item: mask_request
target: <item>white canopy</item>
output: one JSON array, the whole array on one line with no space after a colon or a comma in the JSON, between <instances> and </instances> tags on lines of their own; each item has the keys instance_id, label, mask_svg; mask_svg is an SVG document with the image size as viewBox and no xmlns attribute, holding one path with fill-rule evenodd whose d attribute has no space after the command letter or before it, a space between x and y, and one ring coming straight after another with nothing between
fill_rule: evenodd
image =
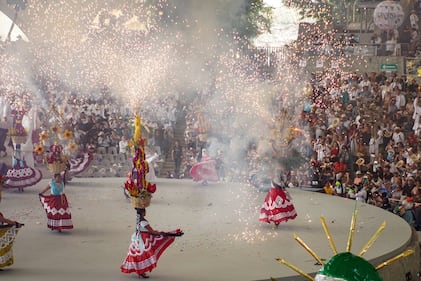
<instances>
[{"instance_id":1,"label":"white canopy","mask_svg":"<svg viewBox=\"0 0 421 281\"><path fill-rule=\"evenodd\" d=\"M9 32L13 22L8 16L1 11L0 12L0 41L6 41ZM19 39L21 37L24 41L29 41L27 37L19 27L15 24L13 27L13 29L10 37L11 41L15 41Z\"/></svg>"}]
</instances>

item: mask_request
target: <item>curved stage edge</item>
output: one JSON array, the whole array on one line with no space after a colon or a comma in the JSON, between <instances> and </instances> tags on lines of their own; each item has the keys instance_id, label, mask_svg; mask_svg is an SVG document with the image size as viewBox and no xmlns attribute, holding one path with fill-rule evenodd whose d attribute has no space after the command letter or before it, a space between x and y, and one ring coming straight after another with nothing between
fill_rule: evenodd
<instances>
[{"instance_id":1,"label":"curved stage edge","mask_svg":"<svg viewBox=\"0 0 421 281\"><path fill-rule=\"evenodd\" d=\"M402 218L378 208L351 200L293 188L288 189L298 214L296 219L282 224L276 229L271 225L258 221L259 211L266 194L246 185L235 183L210 183L205 187L188 179L180 180L158 178L157 188L146 216L154 228L163 231L180 228L186 233L178 239L164 252L158 263L158 267L150 273L152 280L191 281L243 281L268 280L272 277L278 280L307 280L291 269L277 262L276 258L281 258L312 276L320 267L306 249L294 240L294 233L323 260L328 260L334 255L319 218L324 217L338 252L346 251L353 214L357 209L355 228L352 239L351 253L358 254L384 221L386 226L376 241L365 254L364 258L377 265L409 248L413 248L415 253L379 270L383 280L405 280L409 273L414 281L419 270L420 256L417 235ZM74 229L60 233L47 230L46 217L38 198L38 192L47 185L49 179L44 179L34 187L28 188L22 193L12 190L4 190L0 210L5 216L26 223L15 241L14 252L15 264L0 272L0 276L10 281L30 280L34 281L65 280L132 280L137 276L120 274L119 266L126 256L131 235L134 230L135 213L128 200L124 197L122 188L125 178L74 178L65 189L70 205ZM62 261L51 266L54 260Z\"/></svg>"}]
</instances>

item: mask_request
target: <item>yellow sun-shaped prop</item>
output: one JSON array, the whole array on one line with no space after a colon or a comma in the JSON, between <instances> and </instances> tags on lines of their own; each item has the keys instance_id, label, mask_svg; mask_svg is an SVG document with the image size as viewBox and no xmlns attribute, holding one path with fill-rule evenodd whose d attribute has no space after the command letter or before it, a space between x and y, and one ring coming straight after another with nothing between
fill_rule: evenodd
<instances>
[{"instance_id":1,"label":"yellow sun-shaped prop","mask_svg":"<svg viewBox=\"0 0 421 281\"><path fill-rule=\"evenodd\" d=\"M295 271L309 280L316 281L333 281L337 280L346 281L364 281L362 280L378 281L382 280L377 271L382 268L398 260L414 253L414 249L409 249L398 255L376 266L374 266L362 257L378 238L386 225L384 221L357 255L352 254L351 251L352 243L355 230L357 211L355 208L350 227L348 239L345 252L338 253L329 229L323 216L320 217L321 222L326 236L334 255L326 264L303 240L302 240L294 233L294 238L322 267L318 272L314 278L297 267L288 262L282 258L276 258L277 261ZM272 281L276 281L276 279L271 278Z\"/></svg>"}]
</instances>

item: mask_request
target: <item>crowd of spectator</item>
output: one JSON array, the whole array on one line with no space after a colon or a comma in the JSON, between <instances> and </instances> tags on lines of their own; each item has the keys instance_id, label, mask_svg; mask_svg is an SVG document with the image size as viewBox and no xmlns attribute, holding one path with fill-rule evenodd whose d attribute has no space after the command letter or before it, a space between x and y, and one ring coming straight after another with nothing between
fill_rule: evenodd
<instances>
[{"instance_id":1,"label":"crowd of spectator","mask_svg":"<svg viewBox=\"0 0 421 281\"><path fill-rule=\"evenodd\" d=\"M366 202L405 216L408 222L418 228L421 227L421 209L417 209L421 202L421 154L420 146L421 128L419 122L421 111L421 93L416 79L389 73L381 72L361 75L356 73L346 76L337 75L333 77L326 74L314 75L309 83L307 102L311 106L305 107L299 122L301 127L310 133L301 145L303 153L310 155L310 166L296 172L297 175L291 178L293 185L306 185L302 182L309 167L312 175L311 180L319 180L326 193Z\"/></svg>"}]
</instances>

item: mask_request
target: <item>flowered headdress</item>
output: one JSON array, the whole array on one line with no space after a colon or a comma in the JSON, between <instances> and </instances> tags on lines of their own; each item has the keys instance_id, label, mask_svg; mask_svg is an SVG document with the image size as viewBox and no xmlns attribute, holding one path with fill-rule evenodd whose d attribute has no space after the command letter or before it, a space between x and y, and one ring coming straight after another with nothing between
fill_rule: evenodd
<instances>
[{"instance_id":1,"label":"flowered headdress","mask_svg":"<svg viewBox=\"0 0 421 281\"><path fill-rule=\"evenodd\" d=\"M145 159L145 153L144 148L146 144L145 140L141 137L141 121L140 116L136 116L135 123L135 130L133 138L135 153L133 160L133 166L132 171L129 175L124 185L125 188L130 195L133 207L138 208L144 208L149 206L152 195L156 190L156 185L151 183L146 180L146 175L149 171L149 167L147 162Z\"/></svg>"},{"instance_id":2,"label":"flowered headdress","mask_svg":"<svg viewBox=\"0 0 421 281\"><path fill-rule=\"evenodd\" d=\"M73 141L73 133L71 130L64 128L58 124L52 124L49 128L42 131L39 135L39 143L34 145L34 152L39 155L44 155L49 169L53 174L59 173L65 170L67 165L68 159L68 154L72 154L77 152L78 148L77 144ZM52 140L52 146L50 144Z\"/></svg>"}]
</instances>

